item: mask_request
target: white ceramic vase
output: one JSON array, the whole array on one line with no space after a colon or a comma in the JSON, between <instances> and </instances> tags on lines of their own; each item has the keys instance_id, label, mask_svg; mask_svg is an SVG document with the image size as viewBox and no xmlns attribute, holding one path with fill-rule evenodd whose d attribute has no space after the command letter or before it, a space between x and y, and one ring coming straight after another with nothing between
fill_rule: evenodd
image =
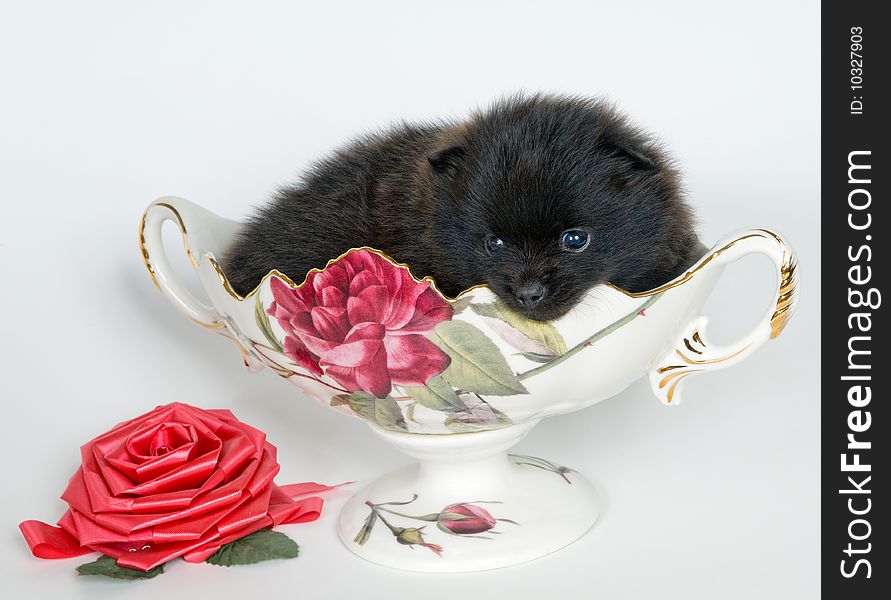
<instances>
[{"instance_id":1,"label":"white ceramic vase","mask_svg":"<svg viewBox=\"0 0 891 600\"><path fill-rule=\"evenodd\" d=\"M684 274L654 290L636 295L607 284L592 287L585 302L559 320L547 323L526 320L501 305L489 289L477 286L452 299L440 294L431 280L414 278L408 269L374 249L360 247L330 261L325 269L305 274L270 272L255 290L243 297L233 290L218 262L240 226L181 198L164 197L148 206L140 227L140 245L148 271L161 293L191 320L236 342L245 365L256 371L266 366L298 386L307 396L345 414L365 419L375 434L414 458L418 463L379 478L358 491L342 510L337 529L350 550L369 561L400 569L429 572L477 571L517 564L554 552L582 536L596 521L600 508L595 488L579 473L541 458L507 454L544 417L576 411L617 394L641 376L648 376L654 394L665 404L678 404L686 377L734 365L779 334L793 312L798 297L797 262L789 245L777 232L755 228L726 237L711 248ZM754 252L768 256L777 268L773 300L761 319L737 342L722 347L709 343L700 310L728 264ZM172 274L160 233L165 221L173 221L182 232L185 249L212 304L196 300Z\"/></svg>"}]
</instances>

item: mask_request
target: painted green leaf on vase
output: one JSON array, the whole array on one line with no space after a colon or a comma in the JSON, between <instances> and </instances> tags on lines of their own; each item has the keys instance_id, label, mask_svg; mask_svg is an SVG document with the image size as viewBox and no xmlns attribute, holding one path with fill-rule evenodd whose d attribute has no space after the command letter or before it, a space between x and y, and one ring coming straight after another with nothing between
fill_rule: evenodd
<instances>
[{"instance_id":1,"label":"painted green leaf on vase","mask_svg":"<svg viewBox=\"0 0 891 600\"><path fill-rule=\"evenodd\" d=\"M340 394L333 397L330 403L333 406L348 404L352 410L367 420L372 421L387 429L406 430L406 424L402 411L394 399L390 397L378 398L366 392L358 391L350 394Z\"/></svg>"},{"instance_id":2,"label":"painted green leaf on vase","mask_svg":"<svg viewBox=\"0 0 891 600\"><path fill-rule=\"evenodd\" d=\"M544 364L548 363L554 360L558 356L547 354L543 354L532 352L522 352L519 354L533 362Z\"/></svg>"},{"instance_id":3,"label":"painted green leaf on vase","mask_svg":"<svg viewBox=\"0 0 891 600\"><path fill-rule=\"evenodd\" d=\"M349 406L350 402L350 394L335 394L331 399L329 403L332 407L345 405Z\"/></svg>"},{"instance_id":4,"label":"painted green leaf on vase","mask_svg":"<svg viewBox=\"0 0 891 600\"><path fill-rule=\"evenodd\" d=\"M260 299L260 295L257 293L255 305L255 320L258 328L274 350L281 353L284 350L273 332L265 309Z\"/></svg>"},{"instance_id":5,"label":"painted green leaf on vase","mask_svg":"<svg viewBox=\"0 0 891 600\"><path fill-rule=\"evenodd\" d=\"M378 517L377 511L372 510L367 517L354 540L354 541L360 545L364 545L368 540Z\"/></svg>"},{"instance_id":6,"label":"painted green leaf on vase","mask_svg":"<svg viewBox=\"0 0 891 600\"><path fill-rule=\"evenodd\" d=\"M436 376L427 381L427 387L409 387L405 388L405 392L420 405L433 410L449 412L462 409L464 405L458 397L451 385L440 376Z\"/></svg>"},{"instance_id":7,"label":"painted green leaf on vase","mask_svg":"<svg viewBox=\"0 0 891 600\"><path fill-rule=\"evenodd\" d=\"M504 396L529 393L513 372L498 348L485 334L472 324L456 320L441 323L429 336L432 342L441 348L451 359L449 366L441 375L442 379L453 387L465 391L493 395Z\"/></svg>"},{"instance_id":8,"label":"painted green leaf on vase","mask_svg":"<svg viewBox=\"0 0 891 600\"><path fill-rule=\"evenodd\" d=\"M497 319L506 323L536 343L559 356L565 353L568 349L562 336L551 323L531 320L510 309L503 302L497 301L492 303L470 305L473 311L481 316Z\"/></svg>"},{"instance_id":9,"label":"painted green leaf on vase","mask_svg":"<svg viewBox=\"0 0 891 600\"><path fill-rule=\"evenodd\" d=\"M467 295L449 302L453 310L453 314L459 314L469 307L471 305L472 299L471 295Z\"/></svg>"},{"instance_id":10,"label":"painted green leaf on vase","mask_svg":"<svg viewBox=\"0 0 891 600\"><path fill-rule=\"evenodd\" d=\"M449 414L444 425L450 430L457 433L471 432L509 425L513 422L508 416L495 408L478 396L464 395L463 399L465 406L464 410Z\"/></svg>"}]
</instances>

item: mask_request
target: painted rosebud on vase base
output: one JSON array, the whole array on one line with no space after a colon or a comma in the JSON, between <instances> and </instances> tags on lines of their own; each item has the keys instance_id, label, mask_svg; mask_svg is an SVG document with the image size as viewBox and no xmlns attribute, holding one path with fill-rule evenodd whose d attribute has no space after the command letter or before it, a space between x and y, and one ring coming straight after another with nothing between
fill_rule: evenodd
<instances>
[{"instance_id":1,"label":"painted rosebud on vase base","mask_svg":"<svg viewBox=\"0 0 891 600\"><path fill-rule=\"evenodd\" d=\"M443 531L457 535L466 535L479 534L491 531L498 521L490 513L483 508L469 503L461 503L446 507L437 519L437 526ZM517 523L506 519L501 520L510 522Z\"/></svg>"}]
</instances>

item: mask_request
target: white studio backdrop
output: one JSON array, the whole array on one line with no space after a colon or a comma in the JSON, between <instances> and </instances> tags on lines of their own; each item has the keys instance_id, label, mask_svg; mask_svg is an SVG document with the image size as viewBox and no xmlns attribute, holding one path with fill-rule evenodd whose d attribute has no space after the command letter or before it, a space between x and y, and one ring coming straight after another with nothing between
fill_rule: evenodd
<instances>
[{"instance_id":1,"label":"white studio backdrop","mask_svg":"<svg viewBox=\"0 0 891 600\"><path fill-rule=\"evenodd\" d=\"M0 577L11 598L209 597L389 598L398 595L536 598L559 590L611 599L771 598L806 599L818 597L819 486L819 3L756 1L741 4L693 2L327 2L36 2L0 4L0 315L2 319L3 495ZM458 116L501 95L520 90L609 96L638 123L657 134L678 160L707 245L735 229L764 225L785 233L800 254L802 289L800 309L781 338L738 367L689 381L683 405L666 409L652 397L644 380L601 405L543 422L516 449L577 468L599 485L607 505L600 521L582 540L554 555L520 567L470 575L442 576L410 574L373 567L350 554L335 537L334 519L347 493L333 494L319 522L283 528L304 548L300 559L231 569L175 563L162 578L130 584L75 578L72 568L87 559L51 562L32 558L15 525L28 517L53 522L64 510L58 495L79 463L78 446L118 422L174 400L209 408L224 407L268 433L283 463L279 482L368 480L409 460L373 437L362 423L328 411L269 373L249 374L232 344L193 325L167 304L152 286L137 251L136 227L143 208L158 195L179 194L226 216L241 218L312 161L356 134L397 120ZM707 308L717 343L727 341L754 320L768 300L773 279L766 262L755 260L732 266Z\"/></svg>"}]
</instances>

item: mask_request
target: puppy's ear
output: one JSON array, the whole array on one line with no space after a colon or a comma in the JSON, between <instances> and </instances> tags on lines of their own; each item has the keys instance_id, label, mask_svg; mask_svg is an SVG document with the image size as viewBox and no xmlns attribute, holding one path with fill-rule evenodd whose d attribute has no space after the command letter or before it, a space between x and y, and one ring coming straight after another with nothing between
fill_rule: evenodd
<instances>
[{"instance_id":1,"label":"puppy's ear","mask_svg":"<svg viewBox=\"0 0 891 600\"><path fill-rule=\"evenodd\" d=\"M438 150L427 156L428 162L437 173L445 175L454 173L463 163L466 153L464 146L460 145L453 145Z\"/></svg>"},{"instance_id":2,"label":"puppy's ear","mask_svg":"<svg viewBox=\"0 0 891 600\"><path fill-rule=\"evenodd\" d=\"M625 163L630 173L645 175L654 174L659 171L659 167L655 160L648 155L646 149L642 150L637 149L632 146L625 146L621 145L618 147L619 153Z\"/></svg>"},{"instance_id":3,"label":"puppy's ear","mask_svg":"<svg viewBox=\"0 0 891 600\"><path fill-rule=\"evenodd\" d=\"M649 175L657 173L660 168L654 157L657 153L652 148L640 143L636 143L631 139L624 139L621 135L604 139L603 143L607 148L610 155L620 161L623 175L627 176L642 175Z\"/></svg>"}]
</instances>

